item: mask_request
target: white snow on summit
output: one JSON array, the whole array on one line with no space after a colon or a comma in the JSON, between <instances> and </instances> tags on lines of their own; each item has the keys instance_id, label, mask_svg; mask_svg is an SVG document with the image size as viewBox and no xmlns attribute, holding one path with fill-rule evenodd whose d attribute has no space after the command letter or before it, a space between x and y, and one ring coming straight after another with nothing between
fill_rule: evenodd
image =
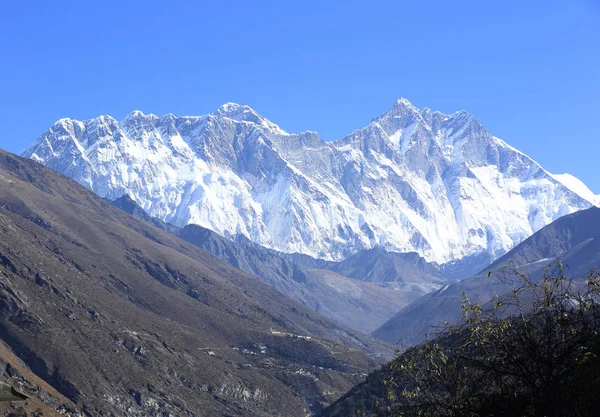
<instances>
[{"instance_id":1,"label":"white snow on summit","mask_svg":"<svg viewBox=\"0 0 600 417\"><path fill-rule=\"evenodd\" d=\"M430 261L446 262L484 253L494 259L558 217L590 206L598 200L579 180L567 175L552 176L534 161L491 134L465 110L447 115L427 108L421 111L404 98L399 100L384 114L374 119L370 124L337 141L325 143L314 131L291 135L249 107L233 103L224 104L214 113L203 116L146 115L136 110L120 122L107 115L84 121L61 119L35 141L23 154L78 181L102 196L113 200L127 193L151 215L180 226L195 223L227 236L242 234L256 243L285 252L301 252L319 258L339 260L362 249L378 246L397 252L415 251Z\"/></svg>"},{"instance_id":2,"label":"white snow on summit","mask_svg":"<svg viewBox=\"0 0 600 417\"><path fill-rule=\"evenodd\" d=\"M600 206L600 195L596 195L579 179L568 173L562 174L552 174L553 177L564 185L572 191L576 193L581 196L594 205Z\"/></svg>"}]
</instances>

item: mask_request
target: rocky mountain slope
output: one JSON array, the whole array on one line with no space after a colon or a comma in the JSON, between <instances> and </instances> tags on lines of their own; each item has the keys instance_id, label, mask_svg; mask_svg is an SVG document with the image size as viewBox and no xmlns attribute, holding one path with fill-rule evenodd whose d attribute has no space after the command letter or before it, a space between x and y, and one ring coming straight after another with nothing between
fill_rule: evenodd
<instances>
[{"instance_id":1,"label":"rocky mountain slope","mask_svg":"<svg viewBox=\"0 0 600 417\"><path fill-rule=\"evenodd\" d=\"M507 291L507 287L496 280L487 276L489 271L499 272L506 267L514 268L535 278L543 275L545 268L560 259L567 267L565 275L575 278L585 278L588 272L600 266L600 208L594 207L562 217L540 230L474 277L444 287L439 290L426 295L406 307L372 334L383 340L403 346L409 346L419 343L427 333L434 333L433 326L441 326L444 321L455 322L460 319L462 297L465 292L471 301L483 304L492 299L494 292L501 294Z\"/></svg>"},{"instance_id":2,"label":"rocky mountain slope","mask_svg":"<svg viewBox=\"0 0 600 417\"><path fill-rule=\"evenodd\" d=\"M134 111L120 122L107 115L84 121L60 119L22 154L70 177L111 201L128 193L148 214L180 227L196 223L227 237L240 234L261 245L284 252L308 254L316 258L339 261L359 251L380 246L394 252L416 252L429 261L444 263L484 254L493 260L553 220L594 203L545 171L536 162L489 133L475 118L463 111L452 114L418 109L403 98L365 127L338 141L325 143L314 131L291 135L246 106L228 103L209 115L197 117L157 116Z\"/></svg>"},{"instance_id":3,"label":"rocky mountain slope","mask_svg":"<svg viewBox=\"0 0 600 417\"><path fill-rule=\"evenodd\" d=\"M37 397L49 407L60 408L61 401L88 416L148 416L171 415L204 416L301 416L320 410L360 380L376 364L361 352L387 352L386 347L358 333L336 324L284 296L258 280L223 263L206 252L174 236L130 216L69 179L34 162L0 151L0 338L10 354L22 361L25 378L33 384L29 393L36 395L36 384L52 397L47 404L44 395Z\"/></svg>"},{"instance_id":4,"label":"rocky mountain slope","mask_svg":"<svg viewBox=\"0 0 600 417\"><path fill-rule=\"evenodd\" d=\"M31 416L60 417L58 416L77 417L83 416L82 410L69 400L58 392L46 382L33 373L29 367L12 352L12 350L0 339L0 382L12 387L29 397L27 400L14 402L0 402L0 416L4 417Z\"/></svg>"}]
</instances>

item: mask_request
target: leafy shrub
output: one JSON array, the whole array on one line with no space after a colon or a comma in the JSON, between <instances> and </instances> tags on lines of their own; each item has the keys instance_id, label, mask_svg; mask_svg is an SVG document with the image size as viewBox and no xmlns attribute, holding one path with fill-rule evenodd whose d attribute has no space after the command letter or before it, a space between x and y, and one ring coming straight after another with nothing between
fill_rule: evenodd
<instances>
[{"instance_id":1,"label":"leafy shrub","mask_svg":"<svg viewBox=\"0 0 600 417\"><path fill-rule=\"evenodd\" d=\"M567 279L563 265L559 261L555 267L548 268L541 280L535 281L511 266L500 273L489 275L506 285L508 291L485 305L470 302L467 296L463 293L462 322L457 325L447 323L434 339L400 354L388 366L384 381L386 397L376 404L373 412L378 415L399 416L596 416L600 407L600 277L597 272L590 273L586 279Z\"/></svg>"}]
</instances>

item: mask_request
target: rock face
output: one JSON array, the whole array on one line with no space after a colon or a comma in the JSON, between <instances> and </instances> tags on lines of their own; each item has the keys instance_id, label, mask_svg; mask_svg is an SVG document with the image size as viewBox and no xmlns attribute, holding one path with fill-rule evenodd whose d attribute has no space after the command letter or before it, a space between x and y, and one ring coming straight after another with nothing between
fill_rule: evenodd
<instances>
[{"instance_id":1,"label":"rock face","mask_svg":"<svg viewBox=\"0 0 600 417\"><path fill-rule=\"evenodd\" d=\"M554 177L528 157L494 136L464 110L450 115L425 109L421 111L402 98L385 113L341 140L325 143L315 132L289 134L248 107L229 103L209 115L198 117L154 116L135 111L119 122L108 115L85 121L60 119L22 154L76 180L111 201L127 194L151 216L180 227L195 223L227 237L240 234L261 245L284 252L307 254L317 258L338 261L359 251L379 246L394 252L416 252L429 261L444 263L483 254L494 260L545 225L559 217L594 204L587 192L581 195L563 184L565 176Z\"/></svg>"},{"instance_id":2,"label":"rock face","mask_svg":"<svg viewBox=\"0 0 600 417\"><path fill-rule=\"evenodd\" d=\"M258 280L226 264L201 249L125 213L68 178L34 162L0 151L0 360L19 367L23 379L9 374L11 384L21 384L25 392L35 396L50 409L88 416L289 416L307 416L335 400L377 365L363 353L391 353L384 344L335 323L288 298Z\"/></svg>"}]
</instances>

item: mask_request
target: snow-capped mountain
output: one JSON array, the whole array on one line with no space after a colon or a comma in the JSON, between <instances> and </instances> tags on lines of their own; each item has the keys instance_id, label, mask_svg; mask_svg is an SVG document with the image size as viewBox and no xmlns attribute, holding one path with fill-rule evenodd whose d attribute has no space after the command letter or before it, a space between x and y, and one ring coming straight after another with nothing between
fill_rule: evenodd
<instances>
[{"instance_id":1,"label":"snow-capped mountain","mask_svg":"<svg viewBox=\"0 0 600 417\"><path fill-rule=\"evenodd\" d=\"M262 245L285 252L298 252L325 259L339 260L360 250L380 246L399 252L417 252L428 260L442 263L485 252L494 259L558 217L596 204L593 193L579 193L577 188L565 185L562 177L551 175L530 158L491 134L472 116L463 111L449 115L427 109L419 110L405 99L399 99L392 108L366 126L335 142L325 142L314 132L289 134L248 107L231 103L223 105L215 113L199 117L156 116L135 111L119 122L108 115L85 121L61 119L37 139L23 154L74 179L102 196L113 200L127 193L149 214L176 225L198 224L226 236L241 234Z\"/></svg>"}]
</instances>

